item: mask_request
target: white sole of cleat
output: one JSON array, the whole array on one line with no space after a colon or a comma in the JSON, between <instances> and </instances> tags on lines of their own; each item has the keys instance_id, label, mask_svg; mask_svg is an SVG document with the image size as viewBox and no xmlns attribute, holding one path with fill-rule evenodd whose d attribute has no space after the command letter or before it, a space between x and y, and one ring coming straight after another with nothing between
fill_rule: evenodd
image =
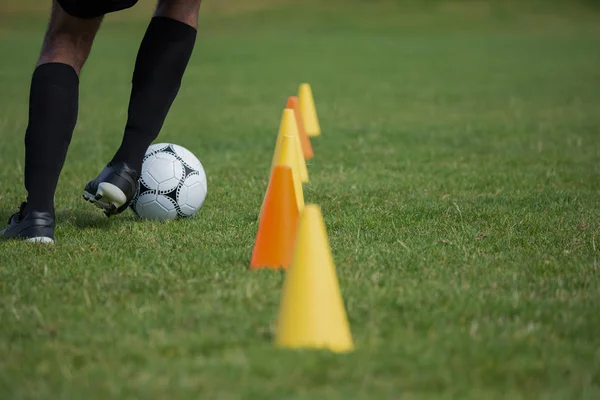
<instances>
[{"instance_id":1,"label":"white sole of cleat","mask_svg":"<svg viewBox=\"0 0 600 400\"><path fill-rule=\"evenodd\" d=\"M110 183L103 182L98 185L98 189L95 195L85 191L83 195L84 199L94 204L99 208L103 209L107 213L112 213L126 203L126 195L116 186Z\"/></svg>"},{"instance_id":2,"label":"white sole of cleat","mask_svg":"<svg viewBox=\"0 0 600 400\"><path fill-rule=\"evenodd\" d=\"M51 244L54 244L54 240L52 238L46 237L34 237L32 238L28 238L24 241L31 243Z\"/></svg>"},{"instance_id":3,"label":"white sole of cleat","mask_svg":"<svg viewBox=\"0 0 600 400\"><path fill-rule=\"evenodd\" d=\"M34 243L53 244L54 244L54 240L52 238L46 237L32 237L34 238L29 238L25 239L25 242ZM0 235L1 235L5 233L7 229L3 229L5 230L0 231Z\"/></svg>"}]
</instances>

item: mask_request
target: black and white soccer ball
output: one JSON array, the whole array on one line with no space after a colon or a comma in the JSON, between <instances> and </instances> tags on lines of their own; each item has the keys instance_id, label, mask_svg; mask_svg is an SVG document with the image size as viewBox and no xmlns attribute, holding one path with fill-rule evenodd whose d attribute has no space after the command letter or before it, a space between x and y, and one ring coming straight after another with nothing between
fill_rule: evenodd
<instances>
[{"instance_id":1,"label":"black and white soccer ball","mask_svg":"<svg viewBox=\"0 0 600 400\"><path fill-rule=\"evenodd\" d=\"M190 218L203 206L207 193L207 183L205 171L201 163L196 156L184 147L169 143L152 144L147 150L143 162L141 175L138 181L138 190L131 203L130 207L139 218L153 220L166 220L178 218Z\"/></svg>"}]
</instances>

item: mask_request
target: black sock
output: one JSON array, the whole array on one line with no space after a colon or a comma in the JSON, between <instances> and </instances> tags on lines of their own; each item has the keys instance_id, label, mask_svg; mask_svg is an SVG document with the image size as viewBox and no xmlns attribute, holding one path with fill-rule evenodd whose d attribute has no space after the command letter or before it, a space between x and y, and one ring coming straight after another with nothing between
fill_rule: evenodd
<instances>
[{"instance_id":1,"label":"black sock","mask_svg":"<svg viewBox=\"0 0 600 400\"><path fill-rule=\"evenodd\" d=\"M61 63L47 63L39 66L34 70L31 81L29 105L29 120L25 138L25 186L28 193L27 204L27 210L54 212L54 196L59 178L76 123L78 111L79 79L75 70L69 65Z\"/></svg>"},{"instance_id":2,"label":"black sock","mask_svg":"<svg viewBox=\"0 0 600 400\"><path fill-rule=\"evenodd\" d=\"M132 88L128 113L128 119L121 145L113 158L114 162L124 162L141 174L142 160L149 145L157 138L172 104L179 90L182 78L194 48L197 30L182 22L165 17L153 17L148 27L138 52L132 82Z\"/></svg>"}]
</instances>

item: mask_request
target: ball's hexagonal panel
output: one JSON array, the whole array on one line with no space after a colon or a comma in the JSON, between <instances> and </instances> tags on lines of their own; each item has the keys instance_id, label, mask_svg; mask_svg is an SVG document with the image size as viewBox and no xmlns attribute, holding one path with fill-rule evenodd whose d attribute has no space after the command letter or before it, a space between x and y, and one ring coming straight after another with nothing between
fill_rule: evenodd
<instances>
[{"instance_id":1,"label":"ball's hexagonal panel","mask_svg":"<svg viewBox=\"0 0 600 400\"><path fill-rule=\"evenodd\" d=\"M183 215L188 217L194 215L202 206L206 197L207 189L206 180L204 176L197 173L194 173L187 176L177 193L177 202Z\"/></svg>"},{"instance_id":2,"label":"ball's hexagonal panel","mask_svg":"<svg viewBox=\"0 0 600 400\"><path fill-rule=\"evenodd\" d=\"M132 204L132 208L137 216L145 219L149 217L146 214L145 209L146 205L156 201L156 192L152 191L153 192L147 192L139 195Z\"/></svg>"},{"instance_id":3,"label":"ball's hexagonal panel","mask_svg":"<svg viewBox=\"0 0 600 400\"><path fill-rule=\"evenodd\" d=\"M156 155L153 154L144 161L142 167L142 172L140 178L140 180L144 186L151 190L158 190L159 183L149 172L156 160Z\"/></svg>"},{"instance_id":4,"label":"ball's hexagonal panel","mask_svg":"<svg viewBox=\"0 0 600 400\"><path fill-rule=\"evenodd\" d=\"M195 155L185 148L175 144L170 145L175 151L175 152L183 161L187 166L187 167L196 171L199 171L203 169L201 163Z\"/></svg>"},{"instance_id":5,"label":"ball's hexagonal panel","mask_svg":"<svg viewBox=\"0 0 600 400\"><path fill-rule=\"evenodd\" d=\"M146 172L144 175L144 181L153 181L158 183L156 190L163 192L168 192L173 190L178 186L184 175L185 171L183 165L176 157L171 154L163 152L158 152L144 162L150 162ZM146 179L146 175L151 178Z\"/></svg>"},{"instance_id":6,"label":"ball's hexagonal panel","mask_svg":"<svg viewBox=\"0 0 600 400\"><path fill-rule=\"evenodd\" d=\"M172 200L165 196L154 192L147 192L139 196L139 197L134 205L134 211L141 219L156 220L164 220L176 218L178 216L176 207Z\"/></svg>"}]
</instances>

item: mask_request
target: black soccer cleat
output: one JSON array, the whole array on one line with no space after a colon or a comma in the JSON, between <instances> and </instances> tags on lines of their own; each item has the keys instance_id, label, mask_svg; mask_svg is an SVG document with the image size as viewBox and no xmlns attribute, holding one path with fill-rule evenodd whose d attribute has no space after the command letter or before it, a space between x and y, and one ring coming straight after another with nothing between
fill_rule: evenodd
<instances>
[{"instance_id":1,"label":"black soccer cleat","mask_svg":"<svg viewBox=\"0 0 600 400\"><path fill-rule=\"evenodd\" d=\"M47 212L34 211L24 212L27 203L21 203L19 211L11 216L8 222L9 226L0 232L1 239L22 239L28 242L43 243L51 244L54 243L54 233L55 223L54 216Z\"/></svg>"},{"instance_id":2,"label":"black soccer cleat","mask_svg":"<svg viewBox=\"0 0 600 400\"><path fill-rule=\"evenodd\" d=\"M103 170L98 177L88 183L85 187L83 195L84 199L94 204L98 207L102 209L107 217L121 213L127 208L135 195L137 190L138 174L125 163L109 163Z\"/></svg>"}]
</instances>

